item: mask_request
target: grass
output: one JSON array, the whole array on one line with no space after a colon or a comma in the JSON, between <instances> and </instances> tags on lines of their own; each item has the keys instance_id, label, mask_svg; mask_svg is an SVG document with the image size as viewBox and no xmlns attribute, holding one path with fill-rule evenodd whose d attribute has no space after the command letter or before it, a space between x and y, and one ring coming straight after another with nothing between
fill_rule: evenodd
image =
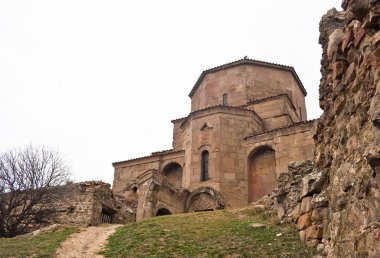
<instances>
[{"instance_id":1,"label":"grass","mask_svg":"<svg viewBox=\"0 0 380 258\"><path fill-rule=\"evenodd\" d=\"M137 223L128 224L120 228L109 238L109 242L102 254L108 257L310 257L314 256L314 250L308 248L299 239L298 234L293 225L279 225L273 218L268 215L257 213L251 208L236 210L227 210L212 212L205 212L157 217ZM267 226L263 228L252 228L251 223L261 223Z\"/></svg>"},{"instance_id":2,"label":"grass","mask_svg":"<svg viewBox=\"0 0 380 258\"><path fill-rule=\"evenodd\" d=\"M0 238L0 258L7 257L53 257L56 251L62 242L68 238L71 234L78 231L78 229L74 227L65 227L52 232L48 232L42 233L38 235L33 236L29 235L24 235L13 238Z\"/></svg>"}]
</instances>

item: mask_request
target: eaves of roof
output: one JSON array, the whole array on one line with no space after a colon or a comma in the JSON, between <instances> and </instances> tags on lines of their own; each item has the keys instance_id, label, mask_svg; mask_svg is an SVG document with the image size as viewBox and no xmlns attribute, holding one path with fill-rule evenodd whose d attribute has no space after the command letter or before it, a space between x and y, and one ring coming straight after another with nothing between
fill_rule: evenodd
<instances>
[{"instance_id":1,"label":"eaves of roof","mask_svg":"<svg viewBox=\"0 0 380 258\"><path fill-rule=\"evenodd\" d=\"M252 105L252 104L256 104L264 102L270 100L278 98L285 97L287 99L291 106L293 110L297 110L296 109L293 103L289 97L288 94L280 94L278 95L270 96L260 99L254 100L250 100L244 107Z\"/></svg>"},{"instance_id":2,"label":"eaves of roof","mask_svg":"<svg viewBox=\"0 0 380 258\"><path fill-rule=\"evenodd\" d=\"M171 120L172 123L177 123L186 119L188 117L184 117L180 118Z\"/></svg>"},{"instance_id":3,"label":"eaves of roof","mask_svg":"<svg viewBox=\"0 0 380 258\"><path fill-rule=\"evenodd\" d=\"M254 110L249 109L242 107L231 106L225 105L215 105L213 106L207 107L203 109L197 110L192 112L185 118L181 124L181 127L192 117L196 114L199 113L209 110L220 108L224 109L233 110L238 110L247 111L253 113L261 122L261 119Z\"/></svg>"},{"instance_id":4,"label":"eaves of roof","mask_svg":"<svg viewBox=\"0 0 380 258\"><path fill-rule=\"evenodd\" d=\"M172 150L166 150L162 151L152 152L152 154L147 156L137 157L139 158L134 158L126 160L114 162L112 164L113 166L121 163L133 161L144 159L148 158L155 157L166 154L178 153L183 151L184 150L179 150L175 151L171 149Z\"/></svg>"},{"instance_id":5,"label":"eaves of roof","mask_svg":"<svg viewBox=\"0 0 380 258\"><path fill-rule=\"evenodd\" d=\"M246 140L252 137L269 133L276 131L277 131L281 130L298 126L304 124L309 124L313 123L318 119L311 119L313 120L304 121L285 126L273 129L273 130L266 131L244 137L244 140Z\"/></svg>"},{"instance_id":6,"label":"eaves of roof","mask_svg":"<svg viewBox=\"0 0 380 258\"><path fill-rule=\"evenodd\" d=\"M307 94L306 90L304 87L299 77L295 71L296 70L292 67L268 62L266 62L255 60L245 58L236 61L225 64L203 71L202 73L193 87L189 95L190 99L191 98L197 89L204 78L207 74L211 73L230 68L241 65L255 65L284 70L291 72L294 77L298 83L298 84L304 95L305 97Z\"/></svg>"}]
</instances>

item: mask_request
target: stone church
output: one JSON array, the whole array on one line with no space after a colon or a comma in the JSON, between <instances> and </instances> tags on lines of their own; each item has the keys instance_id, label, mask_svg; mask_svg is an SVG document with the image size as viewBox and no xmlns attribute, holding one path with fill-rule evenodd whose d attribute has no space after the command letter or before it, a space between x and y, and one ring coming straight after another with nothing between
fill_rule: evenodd
<instances>
[{"instance_id":1,"label":"stone church","mask_svg":"<svg viewBox=\"0 0 380 258\"><path fill-rule=\"evenodd\" d=\"M289 162L313 159L314 151L313 133L315 126L313 121L307 121L305 102L306 90L293 67L248 59L239 60L203 71L190 92L191 104L191 112L185 117L173 120L173 145L171 150L155 152L148 156L113 163L114 169L113 194L125 198L136 206L136 220L162 215L202 211L244 206L273 191L277 185L276 177L287 172Z\"/></svg>"}]
</instances>

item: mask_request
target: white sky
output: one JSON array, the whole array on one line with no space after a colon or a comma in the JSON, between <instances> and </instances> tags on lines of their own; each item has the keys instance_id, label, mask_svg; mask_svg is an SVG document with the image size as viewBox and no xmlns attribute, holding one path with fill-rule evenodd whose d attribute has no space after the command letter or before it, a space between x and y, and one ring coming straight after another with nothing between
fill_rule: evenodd
<instances>
[{"instance_id":1,"label":"white sky","mask_svg":"<svg viewBox=\"0 0 380 258\"><path fill-rule=\"evenodd\" d=\"M152 152L171 148L172 138L172 119L187 116L190 110L189 93L202 71L243 57L293 66L301 79L308 93L307 102L308 118L317 118L321 113L318 103L318 90L320 75L321 48L318 43L320 17L332 7L340 8L341 0L274 0L270 1L242 0L227 1L217 0L194 0L190 1L168 0L113 1L51 0L12 1L0 0L0 152L29 144L46 145L57 148L71 166L75 181L100 180L112 183L113 177L112 162L148 155Z\"/></svg>"}]
</instances>

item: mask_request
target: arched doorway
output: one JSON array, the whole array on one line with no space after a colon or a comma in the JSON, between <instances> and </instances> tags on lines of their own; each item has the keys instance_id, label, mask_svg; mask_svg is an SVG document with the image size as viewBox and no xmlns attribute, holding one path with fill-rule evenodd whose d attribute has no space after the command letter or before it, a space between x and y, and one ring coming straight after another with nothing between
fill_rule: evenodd
<instances>
[{"instance_id":1,"label":"arched doorway","mask_svg":"<svg viewBox=\"0 0 380 258\"><path fill-rule=\"evenodd\" d=\"M267 146L258 148L252 151L248 158L248 192L249 190L248 201L250 202L254 202L258 200L263 196L267 194L272 192L277 186L276 173L276 166L275 151L271 148Z\"/></svg>"},{"instance_id":2,"label":"arched doorway","mask_svg":"<svg viewBox=\"0 0 380 258\"><path fill-rule=\"evenodd\" d=\"M189 207L189 212L212 211L216 209L216 201L210 194L206 193L199 193L199 194L193 197L191 203Z\"/></svg>"},{"instance_id":3,"label":"arched doorway","mask_svg":"<svg viewBox=\"0 0 380 258\"><path fill-rule=\"evenodd\" d=\"M183 172L182 171L182 167L177 163L174 162L167 165L166 165L162 171L162 173L166 176L167 180L167 182L175 186L180 187L182 186L182 176Z\"/></svg>"},{"instance_id":4,"label":"arched doorway","mask_svg":"<svg viewBox=\"0 0 380 258\"><path fill-rule=\"evenodd\" d=\"M156 214L156 216L160 216L171 215L171 213L168 209L164 208L162 208L158 210Z\"/></svg>"},{"instance_id":5,"label":"arched doorway","mask_svg":"<svg viewBox=\"0 0 380 258\"><path fill-rule=\"evenodd\" d=\"M225 206L225 202L223 198L220 194L220 193L213 189L208 187L200 187L191 193L188 197L186 203L185 211L189 212L210 211L214 210L223 209Z\"/></svg>"}]
</instances>

